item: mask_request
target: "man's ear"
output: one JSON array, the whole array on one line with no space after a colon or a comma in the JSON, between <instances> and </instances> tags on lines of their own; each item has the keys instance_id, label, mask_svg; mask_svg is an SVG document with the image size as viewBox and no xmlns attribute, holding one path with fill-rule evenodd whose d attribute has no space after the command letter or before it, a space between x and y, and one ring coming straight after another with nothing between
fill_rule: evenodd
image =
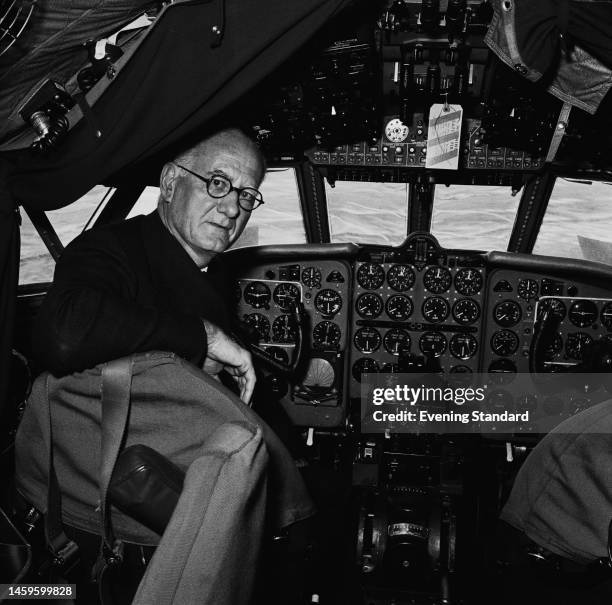
<instances>
[{"instance_id":1,"label":"man's ear","mask_svg":"<svg viewBox=\"0 0 612 605\"><path fill-rule=\"evenodd\" d=\"M177 167L172 163L166 163L163 167L160 176L160 192L163 202L170 203L174 194L178 172Z\"/></svg>"}]
</instances>

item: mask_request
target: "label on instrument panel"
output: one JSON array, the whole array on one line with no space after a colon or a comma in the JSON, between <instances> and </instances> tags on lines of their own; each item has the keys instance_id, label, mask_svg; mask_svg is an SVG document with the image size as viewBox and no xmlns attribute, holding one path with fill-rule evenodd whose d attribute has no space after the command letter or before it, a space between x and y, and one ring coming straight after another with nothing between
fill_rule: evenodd
<instances>
[{"instance_id":1,"label":"label on instrument panel","mask_svg":"<svg viewBox=\"0 0 612 605\"><path fill-rule=\"evenodd\" d=\"M391 537L412 537L420 539L428 539L429 529L417 524L404 522L388 525L388 535Z\"/></svg>"},{"instance_id":2,"label":"label on instrument panel","mask_svg":"<svg viewBox=\"0 0 612 605\"><path fill-rule=\"evenodd\" d=\"M426 168L457 170L459 158L461 129L463 110L461 105L441 104L435 104L431 106L429 117L426 162Z\"/></svg>"}]
</instances>

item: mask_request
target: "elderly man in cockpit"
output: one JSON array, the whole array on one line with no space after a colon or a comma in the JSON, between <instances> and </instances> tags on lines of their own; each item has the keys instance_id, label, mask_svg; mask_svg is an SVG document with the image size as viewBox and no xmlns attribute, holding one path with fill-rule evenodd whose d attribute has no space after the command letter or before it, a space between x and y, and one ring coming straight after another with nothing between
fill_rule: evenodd
<instances>
[{"instance_id":1,"label":"elderly man in cockpit","mask_svg":"<svg viewBox=\"0 0 612 605\"><path fill-rule=\"evenodd\" d=\"M54 281L40 310L35 347L43 366L52 373L37 381L17 439L17 490L23 506L47 511L48 454L43 450L45 413L52 412L55 467L62 493L63 518L67 533L90 559L95 559L99 543L100 524L97 493L100 421L100 392L104 384L98 364L144 352L166 351L138 357L132 374L132 408L126 443L146 443L186 469L197 458L218 427L231 422L259 434L263 445L253 450L266 464L246 466L259 469L257 477L247 471L242 479L237 475L225 489L234 493L227 502L245 498L242 512L227 521L230 534L241 534L246 542L227 535L231 555L216 580L214 603L242 603L248 599L250 580L260 550L257 541L263 521L263 500L266 520L281 529L312 514L312 505L293 461L275 435L243 404L251 400L256 378L250 354L230 336L230 308L222 272L215 268L215 259L240 236L254 210L264 202L258 189L265 174L265 161L255 144L239 130L229 129L216 133L166 164L161 171L158 209L154 213L86 232L68 246L57 265ZM138 578L144 572L142 548L153 547L160 538L115 510L112 523L117 536L126 542L124 561L133 561L128 575ZM224 369L234 378L241 401L212 378Z\"/></svg>"},{"instance_id":2,"label":"elderly man in cockpit","mask_svg":"<svg viewBox=\"0 0 612 605\"><path fill-rule=\"evenodd\" d=\"M255 375L249 353L227 336L229 325L228 305L215 278L204 271L215 257L227 249L242 233L252 213L264 200L257 189L265 174L264 160L254 143L237 130L226 130L211 137L165 165L161 171L159 204L156 212L88 233L69 246L57 265L54 282L41 309L37 347L45 366L55 374L68 374L129 354L152 350L170 350L193 362L206 362L206 367L217 371L222 364L240 383L242 400L249 402L255 382Z\"/></svg>"}]
</instances>

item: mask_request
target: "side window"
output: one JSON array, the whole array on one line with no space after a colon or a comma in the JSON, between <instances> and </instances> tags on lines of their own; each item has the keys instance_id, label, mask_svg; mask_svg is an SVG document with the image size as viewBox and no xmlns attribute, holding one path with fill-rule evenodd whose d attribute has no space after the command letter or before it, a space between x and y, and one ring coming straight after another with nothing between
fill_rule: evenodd
<instances>
[{"instance_id":1,"label":"side window","mask_svg":"<svg viewBox=\"0 0 612 605\"><path fill-rule=\"evenodd\" d=\"M261 189L265 201L264 205L254 211L244 232L234 246L235 248L268 244L305 243L306 237L299 202L299 196L294 168L268 172ZM93 223L112 193L107 188L98 186L78 201L64 208L47 212L48 217L64 246L68 244L88 226ZM24 284L52 281L55 264L44 243L26 214L22 211L20 278L19 283ZM141 214L147 214L153 211L157 204L159 190L155 187L146 187L127 218Z\"/></svg>"},{"instance_id":2,"label":"side window","mask_svg":"<svg viewBox=\"0 0 612 605\"><path fill-rule=\"evenodd\" d=\"M43 241L40 237L31 221L23 209L20 209L21 217L21 244L19 278L19 285L48 282L52 281L55 264L54 260L48 251Z\"/></svg>"},{"instance_id":3,"label":"side window","mask_svg":"<svg viewBox=\"0 0 612 605\"><path fill-rule=\"evenodd\" d=\"M136 203L130 211L127 218L131 218L143 214L149 214L156 208L159 195L159 187L147 186L140 196Z\"/></svg>"},{"instance_id":4,"label":"side window","mask_svg":"<svg viewBox=\"0 0 612 605\"><path fill-rule=\"evenodd\" d=\"M612 215L611 206L612 188L608 183L596 182L590 184L573 182L557 179L532 253L537 254L590 260L612 264Z\"/></svg>"},{"instance_id":5,"label":"side window","mask_svg":"<svg viewBox=\"0 0 612 605\"><path fill-rule=\"evenodd\" d=\"M92 224L112 193L107 187L97 186L73 204L60 209L46 212L50 222L64 246L69 243L87 227ZM31 221L25 211L21 209L22 224L21 229L21 247L19 284L43 283L52 281L55 263Z\"/></svg>"},{"instance_id":6,"label":"side window","mask_svg":"<svg viewBox=\"0 0 612 605\"><path fill-rule=\"evenodd\" d=\"M91 226L112 195L114 189L102 186L96 186L84 196L72 204L56 210L45 212L64 247L83 231Z\"/></svg>"}]
</instances>

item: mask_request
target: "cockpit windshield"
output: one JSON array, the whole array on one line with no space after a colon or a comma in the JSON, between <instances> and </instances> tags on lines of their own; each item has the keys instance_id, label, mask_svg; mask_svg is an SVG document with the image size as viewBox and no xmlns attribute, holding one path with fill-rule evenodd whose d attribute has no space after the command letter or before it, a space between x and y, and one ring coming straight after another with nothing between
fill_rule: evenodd
<instances>
[{"instance_id":1,"label":"cockpit windshield","mask_svg":"<svg viewBox=\"0 0 612 605\"><path fill-rule=\"evenodd\" d=\"M575 182L557 178L533 251L534 254L593 260L610 264L612 260L612 233L610 229L612 222L612 206L611 201L612 189L608 183L595 181L591 183Z\"/></svg>"},{"instance_id":2,"label":"cockpit windshield","mask_svg":"<svg viewBox=\"0 0 612 605\"><path fill-rule=\"evenodd\" d=\"M385 183L338 181L332 188L326 183L326 191L332 243L350 242L392 245L398 246L406 238L407 228L408 185L404 183Z\"/></svg>"},{"instance_id":3,"label":"cockpit windshield","mask_svg":"<svg viewBox=\"0 0 612 605\"><path fill-rule=\"evenodd\" d=\"M454 185L447 187L440 185L436 187L433 207L431 231L438 239L442 245L448 248L466 248L480 250L507 250L508 245L519 202L520 195L512 196L510 187Z\"/></svg>"}]
</instances>

